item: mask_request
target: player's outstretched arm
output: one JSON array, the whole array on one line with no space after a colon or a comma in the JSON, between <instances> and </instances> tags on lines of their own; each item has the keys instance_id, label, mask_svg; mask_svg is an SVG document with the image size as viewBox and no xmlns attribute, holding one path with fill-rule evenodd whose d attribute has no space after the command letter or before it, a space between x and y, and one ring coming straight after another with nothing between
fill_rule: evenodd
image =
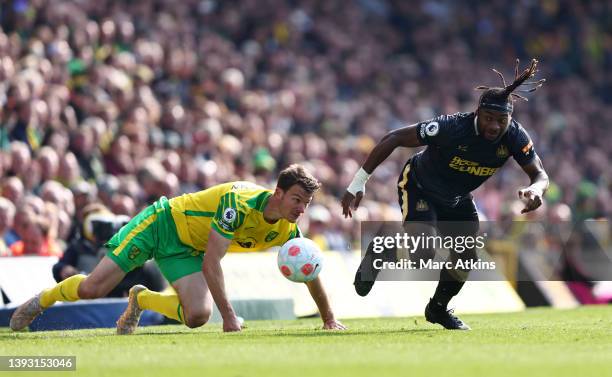
<instances>
[{"instance_id":1,"label":"player's outstretched arm","mask_svg":"<svg viewBox=\"0 0 612 377\"><path fill-rule=\"evenodd\" d=\"M342 197L341 202L344 217L352 217L352 210L357 208L365 192L365 185L370 176L377 167L398 147L417 147L423 145L417 136L417 125L415 124L392 131L386 134L370 153L363 165L356 174L353 180Z\"/></svg>"},{"instance_id":2,"label":"player's outstretched arm","mask_svg":"<svg viewBox=\"0 0 612 377\"><path fill-rule=\"evenodd\" d=\"M319 310L323 323L323 329L336 330L345 330L346 328L342 323L335 319L333 312L329 303L329 301L320 277L315 278L317 279L304 283L308 286L309 291Z\"/></svg>"},{"instance_id":3,"label":"player's outstretched arm","mask_svg":"<svg viewBox=\"0 0 612 377\"><path fill-rule=\"evenodd\" d=\"M212 228L209 234L207 249L203 262L202 269L210 291L223 319L223 328L224 332L241 331L241 326L231 305L225 292L224 276L220 262L231 242L232 241L224 237Z\"/></svg>"},{"instance_id":4,"label":"player's outstretched arm","mask_svg":"<svg viewBox=\"0 0 612 377\"><path fill-rule=\"evenodd\" d=\"M521 167L529 177L531 182L530 186L519 190L518 193L519 198L524 200L526 204L525 208L520 212L523 213L530 212L541 206L543 201L543 196L547 189L549 184L549 179L547 174L544 169L540 158L536 155L534 161Z\"/></svg>"}]
</instances>

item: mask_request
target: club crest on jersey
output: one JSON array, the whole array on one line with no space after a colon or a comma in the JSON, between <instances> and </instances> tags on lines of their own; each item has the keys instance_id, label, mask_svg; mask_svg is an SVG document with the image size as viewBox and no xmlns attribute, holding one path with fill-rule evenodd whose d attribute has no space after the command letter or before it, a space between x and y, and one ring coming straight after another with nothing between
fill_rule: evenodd
<instances>
[{"instance_id":1,"label":"club crest on jersey","mask_svg":"<svg viewBox=\"0 0 612 377\"><path fill-rule=\"evenodd\" d=\"M279 233L275 231L270 231L265 238L265 242L269 242L275 239L279 234Z\"/></svg>"},{"instance_id":2,"label":"club crest on jersey","mask_svg":"<svg viewBox=\"0 0 612 377\"><path fill-rule=\"evenodd\" d=\"M429 122L425 127L425 132L427 135L428 136L432 137L438 134L439 130L439 123L437 122Z\"/></svg>"},{"instance_id":3,"label":"club crest on jersey","mask_svg":"<svg viewBox=\"0 0 612 377\"><path fill-rule=\"evenodd\" d=\"M429 209L428 203L425 200L421 199L416 203L416 210L421 212L428 211Z\"/></svg>"},{"instance_id":4,"label":"club crest on jersey","mask_svg":"<svg viewBox=\"0 0 612 377\"><path fill-rule=\"evenodd\" d=\"M497 149L496 154L498 158L506 158L509 156L509 152L507 147L504 145L500 145Z\"/></svg>"}]
</instances>

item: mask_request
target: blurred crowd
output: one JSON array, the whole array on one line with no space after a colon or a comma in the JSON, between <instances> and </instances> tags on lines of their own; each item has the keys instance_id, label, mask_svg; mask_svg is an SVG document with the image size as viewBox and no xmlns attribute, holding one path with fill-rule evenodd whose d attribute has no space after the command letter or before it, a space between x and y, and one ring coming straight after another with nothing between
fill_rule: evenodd
<instances>
[{"instance_id":1,"label":"blurred crowd","mask_svg":"<svg viewBox=\"0 0 612 377\"><path fill-rule=\"evenodd\" d=\"M59 255L83 233L84 209L96 202L114 214L132 216L161 195L171 197L232 180L249 180L273 188L277 172L290 163L299 162L311 170L324 185L300 226L324 248L343 251L355 247L359 233L358 220L400 220L395 183L406 159L417 150L398 151L375 172L361 207L352 220L342 219L338 199L371 148L389 130L446 113L475 110L478 85L500 85L492 66L511 77L516 57L540 59L540 77L548 79L544 87L516 106L514 116L529 132L552 180L545 208L530 216L537 218L563 220L609 217L611 209L612 99L612 3L574 0L459 2L447 0L398 1L370 0L338 1L308 0L143 0L135 1L91 0L6 0L0 7L0 236L0 255ZM495 220L503 216L518 216L517 190L528 184L528 178L512 161L474 194L483 218Z\"/></svg>"}]
</instances>

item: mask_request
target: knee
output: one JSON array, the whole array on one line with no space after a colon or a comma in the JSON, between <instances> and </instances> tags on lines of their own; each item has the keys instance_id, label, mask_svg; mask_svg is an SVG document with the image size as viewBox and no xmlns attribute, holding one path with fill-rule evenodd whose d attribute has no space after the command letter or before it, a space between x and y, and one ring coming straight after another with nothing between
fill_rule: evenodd
<instances>
[{"instance_id":1,"label":"knee","mask_svg":"<svg viewBox=\"0 0 612 377\"><path fill-rule=\"evenodd\" d=\"M102 297L105 295L96 285L89 283L86 278L79 286L78 291L78 295L80 299L93 299Z\"/></svg>"},{"instance_id":2,"label":"knee","mask_svg":"<svg viewBox=\"0 0 612 377\"><path fill-rule=\"evenodd\" d=\"M212 309L207 308L203 308L203 309L187 313L185 313L185 325L191 328L196 328L202 326L210 320L212 313Z\"/></svg>"}]
</instances>

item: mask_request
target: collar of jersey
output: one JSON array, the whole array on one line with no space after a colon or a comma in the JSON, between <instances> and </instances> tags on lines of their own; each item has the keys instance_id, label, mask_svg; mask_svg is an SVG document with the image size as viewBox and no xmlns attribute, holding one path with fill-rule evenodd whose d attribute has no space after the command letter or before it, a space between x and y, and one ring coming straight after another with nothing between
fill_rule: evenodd
<instances>
[{"instance_id":1,"label":"collar of jersey","mask_svg":"<svg viewBox=\"0 0 612 377\"><path fill-rule=\"evenodd\" d=\"M264 211L269 201L269 200L273 193L269 191L267 193L266 191L265 197L262 202L261 207L260 205L262 215Z\"/></svg>"}]
</instances>

